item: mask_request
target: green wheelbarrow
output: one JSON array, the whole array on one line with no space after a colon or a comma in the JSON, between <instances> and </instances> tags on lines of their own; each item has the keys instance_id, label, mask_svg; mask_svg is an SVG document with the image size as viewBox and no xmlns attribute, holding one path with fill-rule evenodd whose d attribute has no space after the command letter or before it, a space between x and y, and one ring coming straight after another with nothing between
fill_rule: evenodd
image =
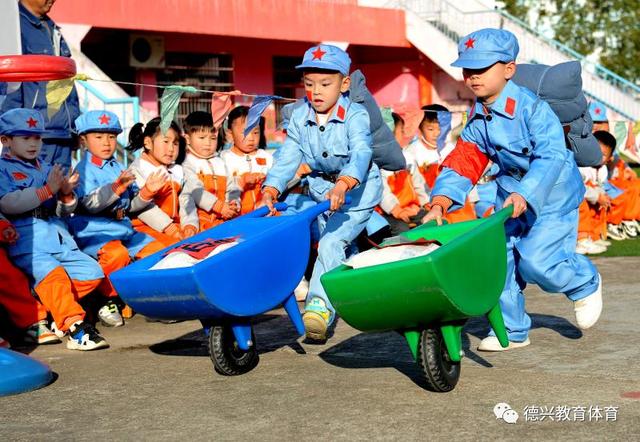
<instances>
[{"instance_id":1,"label":"green wheelbarrow","mask_svg":"<svg viewBox=\"0 0 640 442\"><path fill-rule=\"evenodd\" d=\"M414 358L422 369L428 389L440 392L452 391L459 379L462 350L462 329L467 318L486 315L502 347L508 346L508 338L498 301L505 284L506 274L506 238L504 224L512 213L512 207L508 207L487 218L440 226L425 224L403 234L409 240L414 241L422 239L438 241L442 246L428 255L395 262L356 269L343 265L323 275L321 281L337 313L346 323L359 330L369 332L395 330L404 335Z\"/></svg>"}]
</instances>

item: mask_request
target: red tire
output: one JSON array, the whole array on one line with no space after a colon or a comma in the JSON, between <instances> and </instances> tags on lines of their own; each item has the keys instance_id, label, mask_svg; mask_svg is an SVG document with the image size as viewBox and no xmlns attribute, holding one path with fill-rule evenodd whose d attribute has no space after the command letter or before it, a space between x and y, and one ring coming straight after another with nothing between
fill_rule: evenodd
<instances>
[{"instance_id":1,"label":"red tire","mask_svg":"<svg viewBox=\"0 0 640 442\"><path fill-rule=\"evenodd\" d=\"M45 81L56 80L70 78L76 75L76 67L75 63L71 58L58 56L42 55L11 55L7 56L0 56L0 82Z\"/></svg>"}]
</instances>

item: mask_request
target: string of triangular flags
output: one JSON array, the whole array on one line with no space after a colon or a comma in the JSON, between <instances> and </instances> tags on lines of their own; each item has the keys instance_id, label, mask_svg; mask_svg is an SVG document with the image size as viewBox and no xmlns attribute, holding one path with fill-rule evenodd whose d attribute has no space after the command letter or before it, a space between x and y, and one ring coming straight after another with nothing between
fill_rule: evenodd
<instances>
[{"instance_id":1,"label":"string of triangular flags","mask_svg":"<svg viewBox=\"0 0 640 442\"><path fill-rule=\"evenodd\" d=\"M71 93L75 81L96 81L118 83L116 84L158 88L164 90L160 99L160 114L161 120L160 127L163 133L167 131L176 114L182 95L186 93L205 93L213 95L211 110L215 127L221 127L228 114L233 107L232 96L239 96L253 98L253 102L250 108L245 131L245 136L259 124L260 118L268 106L274 101L280 101L295 102L295 99L272 95L247 94L237 91L223 92L199 89L192 86L171 85L167 86L141 83L102 79L95 79L81 73L70 78L48 82L46 95L48 106L48 114L50 118L59 111L62 105Z\"/></svg>"},{"instance_id":2,"label":"string of triangular flags","mask_svg":"<svg viewBox=\"0 0 640 442\"><path fill-rule=\"evenodd\" d=\"M142 83L92 78L85 74L79 73L72 77L67 79L48 81L46 96L48 107L48 113L49 119L59 111L71 92L75 81L90 81L111 82L116 84L158 88L164 90L160 99L161 129L165 133L175 116L181 98L184 93L205 93L213 95L211 110L215 127L221 127L228 114L233 107L232 97L237 96L254 98L248 113L245 131L245 136L259 124L260 118L266 109L274 101L296 102L296 99L273 95L248 94L235 91L223 92L199 89L192 86L171 85L167 86ZM617 149L633 161L640 162L640 148L638 136L640 132L640 122L631 123L624 121L611 122L613 133L618 141ZM450 126L452 113L462 113L462 126L467 122L467 112L438 112L438 119L443 126ZM382 108L383 116L386 123L392 127L393 122L389 108Z\"/></svg>"}]
</instances>

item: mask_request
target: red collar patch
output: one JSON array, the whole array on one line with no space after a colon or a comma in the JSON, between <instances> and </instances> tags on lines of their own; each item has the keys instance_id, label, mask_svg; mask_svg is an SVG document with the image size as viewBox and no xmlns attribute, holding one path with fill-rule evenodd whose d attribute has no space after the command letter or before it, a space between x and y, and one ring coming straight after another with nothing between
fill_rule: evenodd
<instances>
[{"instance_id":1,"label":"red collar patch","mask_svg":"<svg viewBox=\"0 0 640 442\"><path fill-rule=\"evenodd\" d=\"M91 155L91 160L92 164L93 164L99 167L102 167L103 163L103 160L95 156Z\"/></svg>"},{"instance_id":2,"label":"red collar patch","mask_svg":"<svg viewBox=\"0 0 640 442\"><path fill-rule=\"evenodd\" d=\"M468 116L468 120L472 120L471 119L475 114L477 102L474 102L469 112Z\"/></svg>"},{"instance_id":3,"label":"red collar patch","mask_svg":"<svg viewBox=\"0 0 640 442\"><path fill-rule=\"evenodd\" d=\"M340 106L339 106L337 110L336 114L339 119L344 120L345 116L345 111L344 107Z\"/></svg>"},{"instance_id":4,"label":"red collar patch","mask_svg":"<svg viewBox=\"0 0 640 442\"><path fill-rule=\"evenodd\" d=\"M505 112L508 114L513 117L514 115L515 110L516 102L513 98L509 97L508 97L506 101L505 108Z\"/></svg>"},{"instance_id":5,"label":"red collar patch","mask_svg":"<svg viewBox=\"0 0 640 442\"><path fill-rule=\"evenodd\" d=\"M256 163L261 166L266 166L267 163L266 159L261 157L257 157L256 159Z\"/></svg>"},{"instance_id":6,"label":"red collar patch","mask_svg":"<svg viewBox=\"0 0 640 442\"><path fill-rule=\"evenodd\" d=\"M25 174L21 172L13 172L12 175L15 180L23 180L28 178L29 177Z\"/></svg>"}]
</instances>

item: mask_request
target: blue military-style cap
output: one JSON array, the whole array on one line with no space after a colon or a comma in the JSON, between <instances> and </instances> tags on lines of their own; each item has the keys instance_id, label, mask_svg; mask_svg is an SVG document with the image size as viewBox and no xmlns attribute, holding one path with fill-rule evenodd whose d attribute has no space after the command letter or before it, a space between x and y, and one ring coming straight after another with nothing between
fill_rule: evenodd
<instances>
[{"instance_id":1,"label":"blue military-style cap","mask_svg":"<svg viewBox=\"0 0 640 442\"><path fill-rule=\"evenodd\" d=\"M43 134L45 131L45 124L44 119L41 113L32 109L16 108L8 111L0 115L0 135L14 136L39 135Z\"/></svg>"},{"instance_id":2,"label":"blue military-style cap","mask_svg":"<svg viewBox=\"0 0 640 442\"><path fill-rule=\"evenodd\" d=\"M601 103L593 101L589 105L589 113L593 122L601 122L608 121L607 112L606 107Z\"/></svg>"},{"instance_id":3,"label":"blue military-style cap","mask_svg":"<svg viewBox=\"0 0 640 442\"><path fill-rule=\"evenodd\" d=\"M498 62L506 62L515 61L519 51L519 47L517 39L511 32L501 29L485 28L471 33L460 40L458 47L458 58L451 66L470 69L481 69L486 68Z\"/></svg>"},{"instance_id":4,"label":"blue military-style cap","mask_svg":"<svg viewBox=\"0 0 640 442\"><path fill-rule=\"evenodd\" d=\"M118 117L112 112L104 110L92 110L84 113L77 117L75 121L76 132L80 135L91 132L113 133L118 134L122 132L122 128L119 121Z\"/></svg>"},{"instance_id":5,"label":"blue military-style cap","mask_svg":"<svg viewBox=\"0 0 640 442\"><path fill-rule=\"evenodd\" d=\"M344 50L332 45L321 44L308 49L305 53L301 64L296 66L296 69L322 69L339 72L345 76L349 76L351 60L349 56Z\"/></svg>"}]
</instances>

